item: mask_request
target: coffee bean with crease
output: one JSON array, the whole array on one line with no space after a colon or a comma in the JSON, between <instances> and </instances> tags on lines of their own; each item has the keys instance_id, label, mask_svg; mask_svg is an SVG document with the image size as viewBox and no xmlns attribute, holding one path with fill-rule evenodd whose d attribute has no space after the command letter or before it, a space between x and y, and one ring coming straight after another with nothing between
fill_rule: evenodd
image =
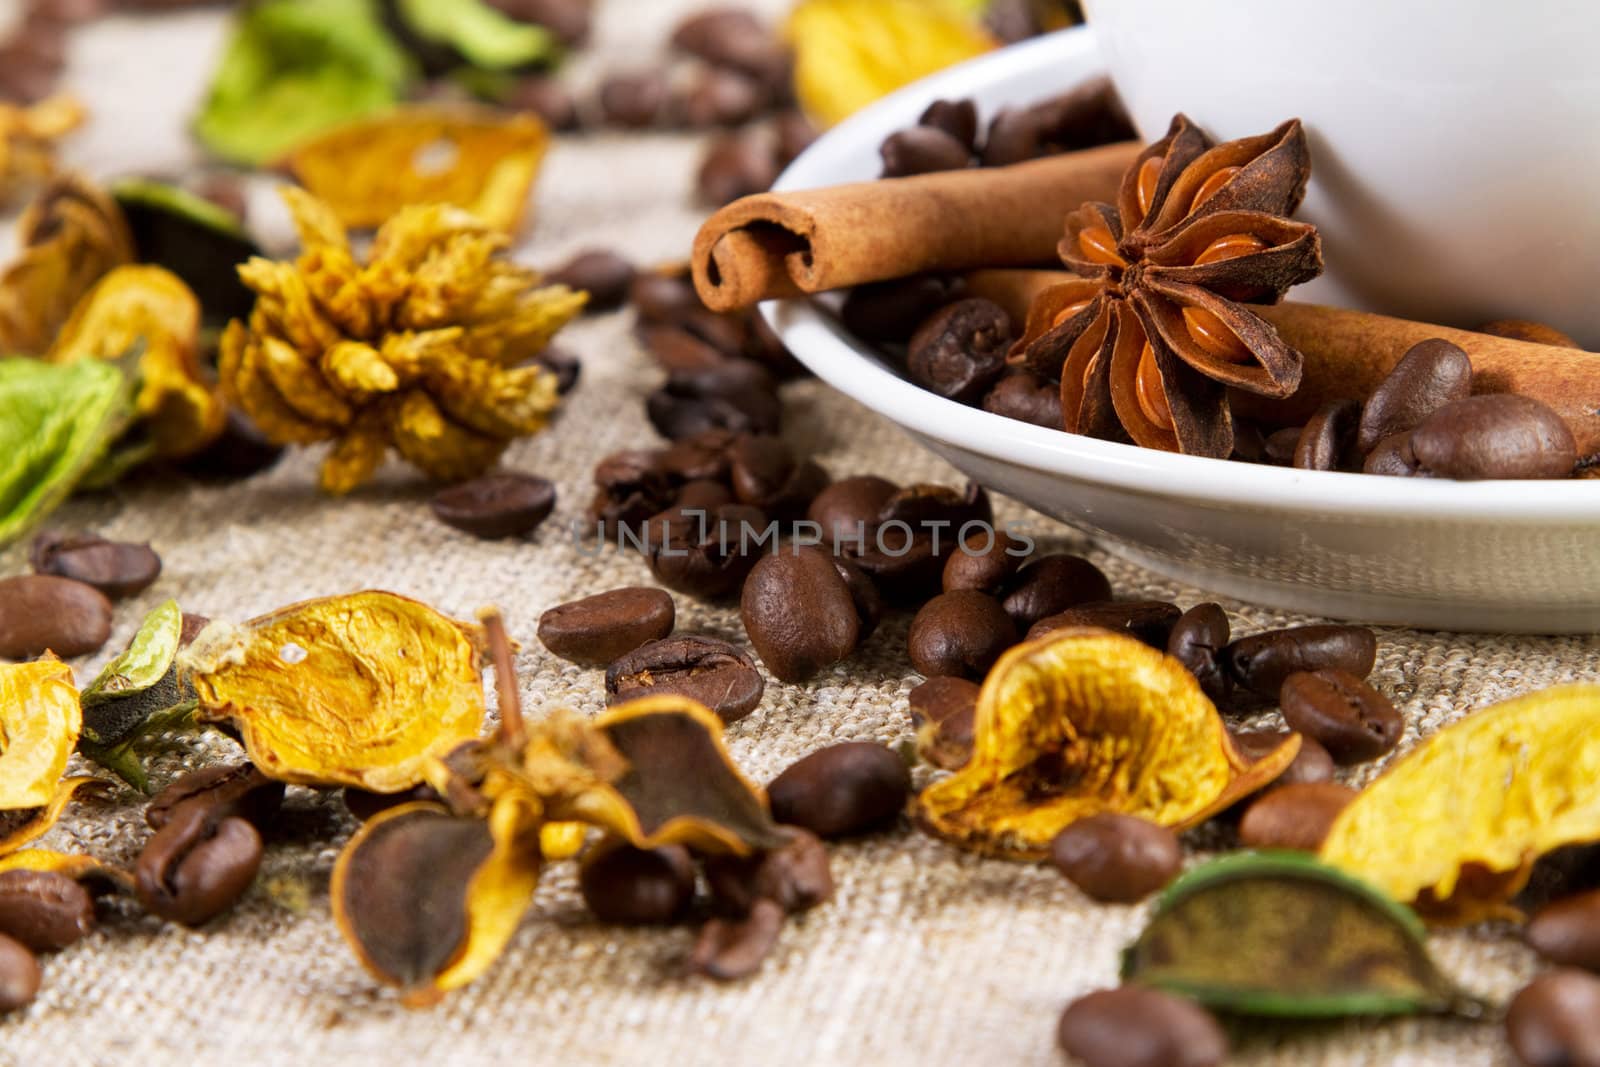
<instances>
[{"instance_id":1,"label":"coffee bean with crease","mask_svg":"<svg viewBox=\"0 0 1600 1067\"><path fill-rule=\"evenodd\" d=\"M1430 477L1429 473L1422 470L1411 448L1411 433L1407 431L1383 437L1366 457L1362 472L1371 475L1405 477Z\"/></svg>"},{"instance_id":2,"label":"coffee bean with crease","mask_svg":"<svg viewBox=\"0 0 1600 1067\"><path fill-rule=\"evenodd\" d=\"M1004 652L1019 640L1018 630L1011 617L994 596L975 590L960 589L934 596L913 617L907 639L909 657L914 668L926 676L953 676L981 678Z\"/></svg>"},{"instance_id":3,"label":"coffee bean with crease","mask_svg":"<svg viewBox=\"0 0 1600 1067\"><path fill-rule=\"evenodd\" d=\"M642 129L656 125L665 120L669 95L668 83L663 73L654 69L614 74L607 77L600 84L598 93L599 105L606 122L612 125L630 129Z\"/></svg>"},{"instance_id":4,"label":"coffee bean with crease","mask_svg":"<svg viewBox=\"0 0 1600 1067\"><path fill-rule=\"evenodd\" d=\"M179 808L185 805L200 805L221 817L241 817L261 829L267 826L279 811L285 792L284 783L268 778L247 761L233 764L215 764L181 775L152 797L145 807L145 820L150 829L159 830L170 822Z\"/></svg>"},{"instance_id":5,"label":"coffee bean with crease","mask_svg":"<svg viewBox=\"0 0 1600 1067\"><path fill-rule=\"evenodd\" d=\"M95 652L111 637L112 604L100 591L87 584L58 576L32 574L0 579L0 659L26 660L49 651L64 659Z\"/></svg>"},{"instance_id":6,"label":"coffee bean with crease","mask_svg":"<svg viewBox=\"0 0 1600 1067\"><path fill-rule=\"evenodd\" d=\"M571 91L558 78L546 75L535 75L517 79L502 102L508 109L534 112L555 132L567 132L577 129L581 123L579 112Z\"/></svg>"},{"instance_id":7,"label":"coffee bean with crease","mask_svg":"<svg viewBox=\"0 0 1600 1067\"><path fill-rule=\"evenodd\" d=\"M918 756L933 766L948 770L957 770L971 759L979 685L967 679L950 676L935 676L928 679L912 689L908 697L911 715L917 728L915 744Z\"/></svg>"},{"instance_id":8,"label":"coffee bean with crease","mask_svg":"<svg viewBox=\"0 0 1600 1067\"><path fill-rule=\"evenodd\" d=\"M1361 679L1369 675L1376 661L1376 637L1370 629L1357 626L1331 625L1309 625L1267 631L1234 640L1222 652L1223 664L1237 688L1264 700L1276 702L1287 677L1295 672L1340 669Z\"/></svg>"},{"instance_id":9,"label":"coffee bean with crease","mask_svg":"<svg viewBox=\"0 0 1600 1067\"><path fill-rule=\"evenodd\" d=\"M1558 968L1539 975L1512 999L1505 1013L1504 1026L1508 1042L1521 1067L1591 1067L1600 1062L1600 977L1575 968Z\"/></svg>"},{"instance_id":10,"label":"coffee bean with crease","mask_svg":"<svg viewBox=\"0 0 1600 1067\"><path fill-rule=\"evenodd\" d=\"M910 339L907 355L907 371L913 382L938 395L964 403L976 403L1003 372L1013 336L1010 318L1000 306L986 299L970 298L951 304L936 312L920 325Z\"/></svg>"},{"instance_id":11,"label":"coffee bean with crease","mask_svg":"<svg viewBox=\"0 0 1600 1067\"><path fill-rule=\"evenodd\" d=\"M1338 669L1291 673L1281 685L1279 703L1284 719L1290 728L1321 743L1339 764L1352 764L1375 759L1397 746L1404 729L1404 720L1389 698L1355 675Z\"/></svg>"},{"instance_id":12,"label":"coffee bean with crease","mask_svg":"<svg viewBox=\"0 0 1600 1067\"><path fill-rule=\"evenodd\" d=\"M1334 471L1353 467L1358 460L1354 450L1357 431L1362 412L1362 405L1356 400L1330 401L1321 407L1304 426L1297 441L1291 464L1300 470Z\"/></svg>"},{"instance_id":13,"label":"coffee bean with crease","mask_svg":"<svg viewBox=\"0 0 1600 1067\"><path fill-rule=\"evenodd\" d=\"M678 635L645 644L617 659L607 667L605 685L608 704L612 705L648 696L668 694L687 697L705 705L727 724L744 717L758 706L765 688L762 677L751 656L725 641L704 635Z\"/></svg>"},{"instance_id":14,"label":"coffee bean with crease","mask_svg":"<svg viewBox=\"0 0 1600 1067\"><path fill-rule=\"evenodd\" d=\"M762 136L748 132L724 134L715 139L707 149L696 175L697 199L706 207L720 207L743 197L767 191L778 176L778 167L772 147Z\"/></svg>"},{"instance_id":15,"label":"coffee bean with crease","mask_svg":"<svg viewBox=\"0 0 1600 1067\"><path fill-rule=\"evenodd\" d=\"M711 8L685 18L672 31L670 42L674 48L717 66L756 75L766 75L773 64L781 61L782 46L777 36L748 10L738 7L727 6Z\"/></svg>"},{"instance_id":16,"label":"coffee bean with crease","mask_svg":"<svg viewBox=\"0 0 1600 1067\"><path fill-rule=\"evenodd\" d=\"M1062 1014L1057 1027L1057 1044L1081 1067L1219 1067L1229 1059L1229 1042L1221 1026L1205 1009L1187 998L1138 985L1130 985L1099 991L1073 1001Z\"/></svg>"},{"instance_id":17,"label":"coffee bean with crease","mask_svg":"<svg viewBox=\"0 0 1600 1067\"><path fill-rule=\"evenodd\" d=\"M885 504L899 489L894 483L874 475L861 475L840 479L825 487L815 496L807 507L806 518L820 527L822 543L826 546L870 544L879 521L879 515Z\"/></svg>"},{"instance_id":18,"label":"coffee bean with crease","mask_svg":"<svg viewBox=\"0 0 1600 1067\"><path fill-rule=\"evenodd\" d=\"M975 149L978 130L978 116L975 102L969 98L955 100L945 99L936 100L927 107L918 120L918 126L937 129L948 135L970 153Z\"/></svg>"},{"instance_id":19,"label":"coffee bean with crease","mask_svg":"<svg viewBox=\"0 0 1600 1067\"><path fill-rule=\"evenodd\" d=\"M557 496L555 485L547 479L523 472L504 470L494 471L438 491L430 500L430 508L441 522L478 538L489 540L525 536L542 524L554 510Z\"/></svg>"},{"instance_id":20,"label":"coffee bean with crease","mask_svg":"<svg viewBox=\"0 0 1600 1067\"><path fill-rule=\"evenodd\" d=\"M590 313L613 310L625 302L632 286L636 272L633 264L617 252L607 249L585 249L575 254L562 264L546 274L544 282L551 285L562 285L588 293L585 311Z\"/></svg>"},{"instance_id":21,"label":"coffee bean with crease","mask_svg":"<svg viewBox=\"0 0 1600 1067\"><path fill-rule=\"evenodd\" d=\"M728 359L723 352L678 325L654 324L641 324L636 333L640 342L660 367L670 373L689 372L716 368Z\"/></svg>"},{"instance_id":22,"label":"coffee bean with crease","mask_svg":"<svg viewBox=\"0 0 1600 1067\"><path fill-rule=\"evenodd\" d=\"M885 601L899 605L914 605L922 603L939 592L944 556L935 552L932 538L896 528L877 530L870 534L866 549L859 551L851 548L850 561L869 577L881 592Z\"/></svg>"},{"instance_id":23,"label":"coffee bean with crease","mask_svg":"<svg viewBox=\"0 0 1600 1067\"><path fill-rule=\"evenodd\" d=\"M1064 92L1036 103L1031 108L1041 124L1042 138L1051 151L1069 151L1133 139L1137 134L1125 107L1109 77L1103 76L1081 82Z\"/></svg>"},{"instance_id":24,"label":"coffee bean with crease","mask_svg":"<svg viewBox=\"0 0 1600 1067\"><path fill-rule=\"evenodd\" d=\"M696 881L694 866L687 849L677 844L648 849L638 848L618 839L601 843L584 856L579 869L579 889L586 905L594 916L604 922L633 925L670 923L684 916L692 903Z\"/></svg>"},{"instance_id":25,"label":"coffee bean with crease","mask_svg":"<svg viewBox=\"0 0 1600 1067\"><path fill-rule=\"evenodd\" d=\"M1464 480L1503 479L1550 479L1571 477L1578 458L1575 437L1565 421L1550 407L1529 397L1513 394L1493 394L1468 397L1437 408L1410 432L1409 446L1421 470L1436 477Z\"/></svg>"},{"instance_id":26,"label":"coffee bean with crease","mask_svg":"<svg viewBox=\"0 0 1600 1067\"><path fill-rule=\"evenodd\" d=\"M1293 465L1295 452L1305 427L1288 427L1276 430L1266 436L1263 443L1263 459L1269 464L1288 467Z\"/></svg>"},{"instance_id":27,"label":"coffee bean with crease","mask_svg":"<svg viewBox=\"0 0 1600 1067\"><path fill-rule=\"evenodd\" d=\"M1090 898L1100 902L1127 903L1138 902L1168 884L1182 869L1182 848L1174 831L1147 820L1116 812L1102 812L1077 820L1060 832L1050 843L1051 864Z\"/></svg>"},{"instance_id":28,"label":"coffee bean with crease","mask_svg":"<svg viewBox=\"0 0 1600 1067\"><path fill-rule=\"evenodd\" d=\"M1266 791L1251 803L1242 817L1239 826L1239 842L1247 848L1280 849L1317 852L1337 817L1359 795L1355 789L1337 782L1324 781L1281 784Z\"/></svg>"},{"instance_id":29,"label":"coffee bean with crease","mask_svg":"<svg viewBox=\"0 0 1600 1067\"><path fill-rule=\"evenodd\" d=\"M705 870L714 906L721 913L737 916L746 916L760 899L771 900L790 913L804 912L832 897L834 886L827 849L816 835L797 827L785 827L789 842L776 849L759 851L749 856L716 855L706 857Z\"/></svg>"},{"instance_id":30,"label":"coffee bean with crease","mask_svg":"<svg viewBox=\"0 0 1600 1067\"><path fill-rule=\"evenodd\" d=\"M942 587L945 592L961 589L971 589L998 595L1011 581L1027 557L1026 543L999 531L986 530L980 533L970 534L946 560L942 576Z\"/></svg>"},{"instance_id":31,"label":"coffee bean with crease","mask_svg":"<svg viewBox=\"0 0 1600 1067\"><path fill-rule=\"evenodd\" d=\"M156 581L162 570L161 559L148 545L113 541L89 533L67 534L47 531L35 536L30 549L30 564L35 572L75 580L93 587L112 600L124 599L143 591Z\"/></svg>"},{"instance_id":32,"label":"coffee bean with crease","mask_svg":"<svg viewBox=\"0 0 1600 1067\"><path fill-rule=\"evenodd\" d=\"M980 163L986 167L1006 166L1038 158L1044 151L1044 126L1040 115L1027 107L1007 107L1001 109L989 123Z\"/></svg>"},{"instance_id":33,"label":"coffee bean with crease","mask_svg":"<svg viewBox=\"0 0 1600 1067\"><path fill-rule=\"evenodd\" d=\"M1057 630L1072 627L1095 627L1125 633L1158 650L1166 650L1172 630L1182 613L1176 605L1161 601L1107 601L1080 605L1042 619L1031 627L1027 634L1029 640Z\"/></svg>"},{"instance_id":34,"label":"coffee bean with crease","mask_svg":"<svg viewBox=\"0 0 1600 1067\"><path fill-rule=\"evenodd\" d=\"M710 368L671 372L666 383L647 396L646 407L651 423L662 436L674 440L717 429L739 433L774 434L781 429L781 407L773 378L765 368L749 360L729 360Z\"/></svg>"},{"instance_id":35,"label":"coffee bean with crease","mask_svg":"<svg viewBox=\"0 0 1600 1067\"><path fill-rule=\"evenodd\" d=\"M770 99L765 87L758 81L737 71L707 67L699 71L684 94L679 106L684 123L692 129L739 126L755 118L769 106Z\"/></svg>"},{"instance_id":36,"label":"coffee bean with crease","mask_svg":"<svg viewBox=\"0 0 1600 1067\"><path fill-rule=\"evenodd\" d=\"M1325 748L1313 738L1301 734L1300 746L1294 760L1273 783L1272 787L1301 783L1325 782L1332 780L1335 770L1335 763ZM1266 756L1281 746L1291 736L1289 731L1266 729L1230 731L1230 736L1241 754L1253 762Z\"/></svg>"},{"instance_id":37,"label":"coffee bean with crease","mask_svg":"<svg viewBox=\"0 0 1600 1067\"><path fill-rule=\"evenodd\" d=\"M1559 965L1581 967L1590 971L1600 970L1600 890L1591 890L1552 901L1536 912L1523 932L1524 940L1544 959Z\"/></svg>"},{"instance_id":38,"label":"coffee bean with crease","mask_svg":"<svg viewBox=\"0 0 1600 1067\"><path fill-rule=\"evenodd\" d=\"M628 299L643 322L675 324L703 306L689 278L682 271L667 269L663 270L637 271L629 289Z\"/></svg>"},{"instance_id":39,"label":"coffee bean with crease","mask_svg":"<svg viewBox=\"0 0 1600 1067\"><path fill-rule=\"evenodd\" d=\"M1227 615L1220 605L1208 602L1196 605L1182 614L1174 625L1168 639L1166 653L1181 663L1199 682L1207 697L1219 705L1225 703L1229 694L1230 678L1218 657L1229 642L1231 633Z\"/></svg>"},{"instance_id":40,"label":"coffee bean with crease","mask_svg":"<svg viewBox=\"0 0 1600 1067\"><path fill-rule=\"evenodd\" d=\"M964 169L972 165L973 159L970 147L945 130L934 126L918 125L899 130L889 135L878 148L882 161L880 178L894 178L921 174Z\"/></svg>"},{"instance_id":41,"label":"coffee bean with crease","mask_svg":"<svg viewBox=\"0 0 1600 1067\"><path fill-rule=\"evenodd\" d=\"M813 460L796 458L791 448L776 436L751 434L738 437L728 449L730 483L736 496L742 503L756 507L781 521L795 519L805 514L811 502L828 484L827 473Z\"/></svg>"},{"instance_id":42,"label":"coffee bean with crease","mask_svg":"<svg viewBox=\"0 0 1600 1067\"><path fill-rule=\"evenodd\" d=\"M790 546L762 557L750 572L741 594L741 618L750 641L773 676L788 682L802 682L852 654L862 639L863 617L857 594L867 595L864 590L852 590L844 569L854 567L818 548Z\"/></svg>"},{"instance_id":43,"label":"coffee bean with crease","mask_svg":"<svg viewBox=\"0 0 1600 1067\"><path fill-rule=\"evenodd\" d=\"M1018 570L1002 592L1001 603L1020 631L1025 631L1040 620L1080 605L1110 600L1112 593L1109 581L1101 570L1088 560L1070 554L1051 554L1034 558Z\"/></svg>"},{"instance_id":44,"label":"coffee bean with crease","mask_svg":"<svg viewBox=\"0 0 1600 1067\"><path fill-rule=\"evenodd\" d=\"M887 499L880 510L878 518L880 526L893 522L904 523L917 532L940 531L939 552L941 556L955 549L968 524L993 525L992 506L986 491L975 482L968 482L961 491L949 486L923 483L902 488Z\"/></svg>"},{"instance_id":45,"label":"coffee bean with crease","mask_svg":"<svg viewBox=\"0 0 1600 1067\"><path fill-rule=\"evenodd\" d=\"M906 344L920 325L941 308L956 302L964 296L965 284L958 277L940 274L923 274L861 285L850 290L840 310L841 320L847 329L860 339L878 344Z\"/></svg>"},{"instance_id":46,"label":"coffee bean with crease","mask_svg":"<svg viewBox=\"0 0 1600 1067\"><path fill-rule=\"evenodd\" d=\"M95 925L94 903L90 895L76 880L57 872L45 870L14 869L0 872L0 934L14 939L36 953L53 952L66 948L88 934Z\"/></svg>"},{"instance_id":47,"label":"coffee bean with crease","mask_svg":"<svg viewBox=\"0 0 1600 1067\"><path fill-rule=\"evenodd\" d=\"M1466 351L1444 339L1429 339L1412 346L1367 399L1360 414L1357 444L1362 453L1370 453L1386 437L1412 430L1433 412L1450 403L1471 396L1473 369Z\"/></svg>"},{"instance_id":48,"label":"coffee bean with crease","mask_svg":"<svg viewBox=\"0 0 1600 1067\"><path fill-rule=\"evenodd\" d=\"M615 537L622 528L637 533L649 518L672 506L676 498L675 482L662 467L658 453L652 450L635 449L613 453L600 461L592 475L597 490L590 507L590 513L604 536Z\"/></svg>"},{"instance_id":49,"label":"coffee bean with crease","mask_svg":"<svg viewBox=\"0 0 1600 1067\"><path fill-rule=\"evenodd\" d=\"M596 594L553 607L540 616L537 631L538 640L551 652L571 662L587 666L604 666L646 643L668 637L675 623L675 607L670 595L659 589L644 587L625 587Z\"/></svg>"},{"instance_id":50,"label":"coffee bean with crease","mask_svg":"<svg viewBox=\"0 0 1600 1067\"><path fill-rule=\"evenodd\" d=\"M712 430L675 441L653 453L655 466L676 484L703 480L727 483L730 473L730 448L739 436L724 430ZM726 499L732 500L731 493Z\"/></svg>"},{"instance_id":51,"label":"coffee bean with crease","mask_svg":"<svg viewBox=\"0 0 1600 1067\"><path fill-rule=\"evenodd\" d=\"M33 1001L38 993L41 977L37 959L25 945L9 936L0 933L0 1016L22 1009Z\"/></svg>"},{"instance_id":52,"label":"coffee bean with crease","mask_svg":"<svg viewBox=\"0 0 1600 1067\"><path fill-rule=\"evenodd\" d=\"M737 593L762 552L754 541L768 526L768 516L762 510L738 503L730 503L703 510L676 505L650 518L644 525L646 552L651 572L661 584L675 591L711 601Z\"/></svg>"},{"instance_id":53,"label":"coffee bean with crease","mask_svg":"<svg viewBox=\"0 0 1600 1067\"><path fill-rule=\"evenodd\" d=\"M798 760L769 783L767 789L773 818L779 823L801 827L824 839L848 836L880 829L898 819L911 792L909 768L896 752L877 742L846 742L819 749Z\"/></svg>"},{"instance_id":54,"label":"coffee bean with crease","mask_svg":"<svg viewBox=\"0 0 1600 1067\"><path fill-rule=\"evenodd\" d=\"M1024 368L1010 368L984 394L981 405L985 411L1050 429L1062 430L1064 426L1059 386Z\"/></svg>"},{"instance_id":55,"label":"coffee bean with crease","mask_svg":"<svg viewBox=\"0 0 1600 1067\"><path fill-rule=\"evenodd\" d=\"M248 821L204 804L185 804L173 810L170 820L148 840L135 865L135 889L142 904L154 915L190 926L199 926L228 910L251 885L262 861L262 842L259 833Z\"/></svg>"},{"instance_id":56,"label":"coffee bean with crease","mask_svg":"<svg viewBox=\"0 0 1600 1067\"><path fill-rule=\"evenodd\" d=\"M1266 448L1266 436L1259 424L1233 413L1230 416L1233 438L1233 447L1230 459L1251 463L1267 463Z\"/></svg>"},{"instance_id":57,"label":"coffee bean with crease","mask_svg":"<svg viewBox=\"0 0 1600 1067\"><path fill-rule=\"evenodd\" d=\"M754 974L777 944L785 915L784 906L772 900L758 899L745 917L736 919L718 917L708 920L702 928L690 953L688 967L690 971L722 981L738 980Z\"/></svg>"},{"instance_id":58,"label":"coffee bean with crease","mask_svg":"<svg viewBox=\"0 0 1600 1067\"><path fill-rule=\"evenodd\" d=\"M708 513L727 504L735 503L731 489L724 483L707 479L696 479L684 483L677 491L675 498L675 506L682 509L702 511Z\"/></svg>"}]
</instances>

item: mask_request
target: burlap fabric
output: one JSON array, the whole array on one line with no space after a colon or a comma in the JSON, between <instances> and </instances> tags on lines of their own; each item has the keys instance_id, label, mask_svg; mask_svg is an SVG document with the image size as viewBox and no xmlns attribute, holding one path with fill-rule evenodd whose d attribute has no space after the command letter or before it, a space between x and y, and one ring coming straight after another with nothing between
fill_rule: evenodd
<instances>
[{"instance_id":1,"label":"burlap fabric","mask_svg":"<svg viewBox=\"0 0 1600 1067\"><path fill-rule=\"evenodd\" d=\"M732 1064L1055 1064L1055 1018L1073 996L1114 982L1118 950L1140 929L1144 908L1092 905L1050 869L973 858L906 829L832 848L836 899L786 928L780 947L757 977L732 986L681 977L692 928L625 930L590 921L576 893L573 864L555 864L505 957L481 980L430 1011L406 1012L363 973L331 924L326 883L338 848L353 826L337 800L296 788L256 886L232 914L197 933L122 911L81 944L47 960L44 992L22 1016L0 1022L0 1062L6 1065L269 1064L727 1063ZM68 506L56 522L156 545L167 567L156 587L118 610L115 648L130 635L142 613L169 595L194 612L240 620L298 599L371 587L395 589L462 616L498 603L525 647L518 661L527 706L601 709L601 675L554 659L533 638L538 613L565 599L649 578L636 556L580 551L567 527L584 513L593 463L611 450L656 443L641 403L660 375L631 338L626 312L583 321L561 338L584 358L583 379L556 428L511 450L509 464L554 479L562 494L556 514L529 543L476 542L435 522L424 504L428 491L397 465L353 497L333 502L314 491L315 453L294 455L271 473L229 487L146 480ZM538 192L539 222L526 256L544 265L585 244L616 245L643 262L683 256L699 219L688 197L699 144L693 137L600 135L562 142L550 157ZM1596 676L1597 640L1468 636L1383 630L1376 682L1397 698L1409 724L1403 748L1479 706L1547 684ZM728 731L733 755L759 781L821 744L861 738L896 744L909 737L906 617L890 617L853 661L802 687L770 682L762 708ZM94 30L78 46L74 76L127 127L93 134L83 152L98 167L113 166L118 143L138 165L151 166L151 140L172 142L208 60L194 51L217 38L210 16L176 18L159 31L121 25ZM1483 1064L1504 1062L1499 1027L1434 1019L1257 1030L1239 1036L1238 1064ZM812 381L786 389L786 434L838 476L871 471L904 482L958 477L883 421ZM603 0L596 48L571 70L580 83L602 69L645 62L691 0ZM1536 970L1508 927L1441 933L1433 943L1445 967L1475 992L1506 998ZM44 844L128 862L145 836L138 797L124 790L109 802L80 804ZM1125 564L1034 515L1050 549L1086 550L1111 576L1118 594L1195 603L1206 596ZM175 738L155 768L156 780L239 752L226 739ZM679 598L680 629L743 640L735 611ZM1307 620L1227 602L1238 632ZM122 58L118 34L132 34L163 56L162 74ZM112 70L123 86L141 74L170 89L118 106ZM0 574L24 569L22 550L0 554ZM998 500L1001 519L1028 519L1021 506Z\"/></svg>"}]
</instances>

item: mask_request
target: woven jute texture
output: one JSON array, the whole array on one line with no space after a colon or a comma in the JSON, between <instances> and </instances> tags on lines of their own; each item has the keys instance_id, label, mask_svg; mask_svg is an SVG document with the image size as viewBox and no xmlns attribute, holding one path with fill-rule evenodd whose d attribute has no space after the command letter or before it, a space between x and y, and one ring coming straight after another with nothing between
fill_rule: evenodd
<instances>
[{"instance_id":1,"label":"woven jute texture","mask_svg":"<svg viewBox=\"0 0 1600 1067\"><path fill-rule=\"evenodd\" d=\"M407 1012L360 970L331 922L326 884L338 848L354 827L337 799L295 787L257 884L232 914L197 932L121 910L85 941L46 961L44 992L24 1014L0 1022L0 1064L11 1065L278 1064L724 1063L729 1064L1055 1064L1054 1022L1071 997L1115 982L1118 951L1140 928L1145 908L1092 905L1051 869L976 859L905 828L832 847L837 897L786 928L779 949L756 978L729 986L681 976L692 928L625 930L589 920L577 895L572 863L552 864L533 907L502 960L482 979L429 1011ZM156 587L118 608L114 649L161 598L176 597L189 612L239 620L305 598L376 586L411 595L464 618L485 604L500 604L524 650L517 658L527 707L601 709L602 674L556 660L533 637L538 613L566 599L650 578L634 555L580 550L568 528L583 515L594 461L616 449L656 444L642 401L661 376L630 336L627 312L581 321L561 339L584 359L582 381L553 430L512 449L508 465L552 478L562 494L555 516L528 542L477 542L434 521L425 504L428 490L395 464L373 486L337 502L315 492L316 452L296 454L270 473L226 487L146 479L67 506L55 524L156 545L167 567ZM600 134L558 144L538 188L538 224L522 256L544 266L585 245L615 245L644 263L683 256L700 217L689 197L700 142L690 136ZM219 27L211 14L140 24L121 20L88 32L75 48L73 78L115 115L78 150L97 169L158 164L197 95ZM1375 681L1398 700L1408 723L1402 750L1476 707L1548 684L1598 676L1595 639L1502 638L1383 630ZM891 617L852 661L803 686L770 682L762 708L727 731L733 756L759 781L821 744L866 738L896 745L909 737L906 617ZM1499 1028L1436 1019L1241 1031L1238 1064L1483 1064L1505 1062ZM872 472L903 482L958 479L885 422L812 381L785 389L785 434L836 476ZM578 82L655 57L670 23L696 4L665 0L602 0L596 46L570 69ZM1433 945L1445 968L1475 993L1504 999L1535 971L1535 961L1507 926L1438 934ZM78 805L43 844L129 862L146 836L136 795ZM1124 564L1008 501L996 501L1001 520L1034 522L1043 549L1085 551L1111 575L1118 595L1196 603L1207 596ZM239 752L224 738L193 736L169 740L154 767L156 781ZM679 598L680 629L744 640L735 611ZM1308 621L1228 602L1237 632ZM0 553L0 574L24 570L23 551ZM103 656L77 666L85 681Z\"/></svg>"}]
</instances>

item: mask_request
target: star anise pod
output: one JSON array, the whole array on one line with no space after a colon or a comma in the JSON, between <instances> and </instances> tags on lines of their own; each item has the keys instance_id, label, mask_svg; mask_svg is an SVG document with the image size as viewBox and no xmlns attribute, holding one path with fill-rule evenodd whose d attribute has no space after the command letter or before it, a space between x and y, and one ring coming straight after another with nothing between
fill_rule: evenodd
<instances>
[{"instance_id":1,"label":"star anise pod","mask_svg":"<svg viewBox=\"0 0 1600 1067\"><path fill-rule=\"evenodd\" d=\"M1197 455L1228 457L1233 447L1227 392L1230 387L1271 397L1289 396L1300 385L1302 356L1246 305L1275 303L1289 287L1317 276L1323 266L1316 227L1286 218L1301 203L1310 172L1309 154L1300 121L1288 121L1268 134L1215 145L1184 116L1176 116L1165 138L1140 153L1124 177L1116 205L1090 202L1069 216L1058 255L1082 279L1051 287L1036 297L1014 355L1037 373L1060 380L1065 429L1071 432Z\"/></svg>"}]
</instances>

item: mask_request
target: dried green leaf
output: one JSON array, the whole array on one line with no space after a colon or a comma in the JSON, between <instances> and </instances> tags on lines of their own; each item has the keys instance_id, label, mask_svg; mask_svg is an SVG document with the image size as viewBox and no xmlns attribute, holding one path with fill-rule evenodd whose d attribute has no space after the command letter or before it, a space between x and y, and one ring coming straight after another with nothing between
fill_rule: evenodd
<instances>
[{"instance_id":1,"label":"dried green leaf","mask_svg":"<svg viewBox=\"0 0 1600 1067\"><path fill-rule=\"evenodd\" d=\"M179 724L193 712L197 701L192 687L180 675L174 664L182 633L182 612L175 600L168 600L149 614L125 651L105 666L81 696L84 724L78 748L84 755L117 774L136 789L147 790L148 779L132 748L138 739Z\"/></svg>"},{"instance_id":2,"label":"dried green leaf","mask_svg":"<svg viewBox=\"0 0 1600 1067\"><path fill-rule=\"evenodd\" d=\"M1121 977L1184 995L1217 1010L1243 1015L1304 1018L1444 1012L1477 1018L1486 1005L1464 993L1439 971L1427 951L1425 930L1415 915L1371 886L1299 853L1250 852L1232 855L1194 869L1165 891L1142 935L1124 951Z\"/></svg>"}]
</instances>

